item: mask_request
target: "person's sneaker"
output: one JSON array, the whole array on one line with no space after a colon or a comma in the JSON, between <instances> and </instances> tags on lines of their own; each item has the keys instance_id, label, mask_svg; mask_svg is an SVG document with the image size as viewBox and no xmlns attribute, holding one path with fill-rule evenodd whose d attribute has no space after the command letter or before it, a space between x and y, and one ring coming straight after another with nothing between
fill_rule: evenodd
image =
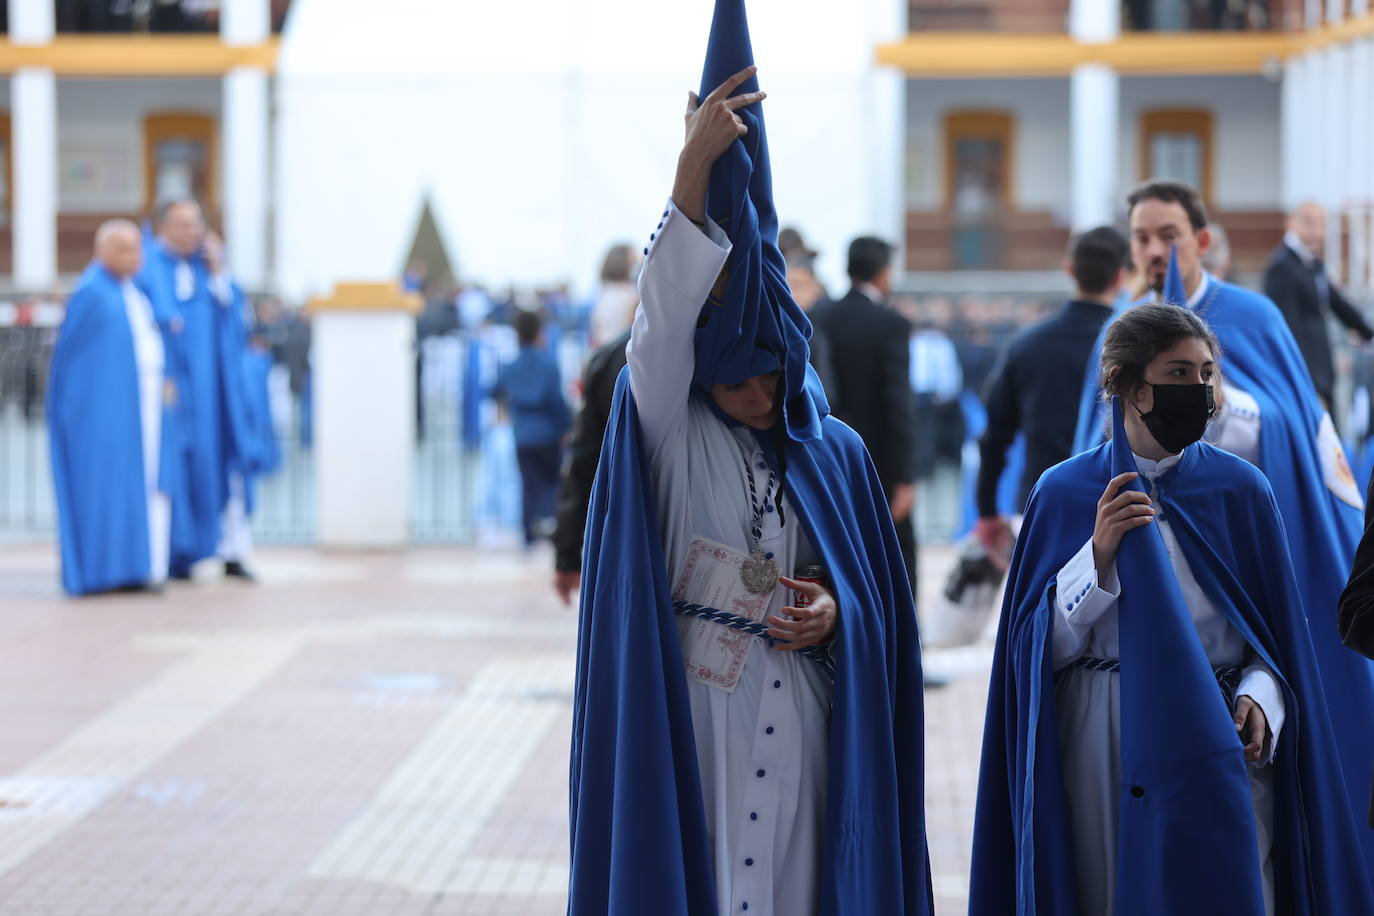
<instances>
[{"instance_id":1,"label":"person's sneaker","mask_svg":"<svg viewBox=\"0 0 1374 916\"><path fill-rule=\"evenodd\" d=\"M239 561L225 561L224 571L226 578L232 578L239 579L246 582L256 582L256 577Z\"/></svg>"}]
</instances>

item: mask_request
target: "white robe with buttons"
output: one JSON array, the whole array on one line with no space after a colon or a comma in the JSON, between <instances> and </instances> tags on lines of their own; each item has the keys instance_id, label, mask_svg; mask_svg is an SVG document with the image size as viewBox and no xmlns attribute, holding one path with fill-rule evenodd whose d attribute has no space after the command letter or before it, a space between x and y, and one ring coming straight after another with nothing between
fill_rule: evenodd
<instances>
[{"instance_id":1,"label":"white robe with buttons","mask_svg":"<svg viewBox=\"0 0 1374 916\"><path fill-rule=\"evenodd\" d=\"M1053 664L1056 671L1056 700L1063 771L1073 837L1079 909L1082 914L1112 914L1113 908L1120 787L1120 733L1131 724L1120 721L1120 673L1065 668L1081 657L1120 659L1117 601L1121 593L1114 566L1098 580L1090 539L1056 575L1056 612L1053 618ZM1215 607L1195 579L1164 514L1155 520L1199 638L1210 664L1244 666L1237 694L1251 697L1264 711L1271 737L1261 765L1248 765L1257 829L1256 844L1262 872L1267 913L1274 914L1272 850L1274 821L1273 770L1268 765L1277 746L1285 715L1282 694L1273 672L1251 651L1240 634ZM1152 490L1156 479L1178 463L1180 455L1157 462L1134 456L1139 471Z\"/></svg>"},{"instance_id":2,"label":"white robe with buttons","mask_svg":"<svg viewBox=\"0 0 1374 916\"><path fill-rule=\"evenodd\" d=\"M772 650L756 639L735 690L728 693L689 678L687 683L720 912L804 916L818 911L831 684L817 664L797 653ZM713 222L703 233L669 203L641 270L639 306L627 352L630 376L653 480L670 584L677 582L691 539L702 536L744 552L749 549L751 512L745 462L752 462L760 499L768 478L765 460L749 428L730 428L705 404L689 395L694 369L694 331L699 312L729 254L730 242ZM784 500L786 525L780 528L777 511L764 513L762 548L772 553L784 575L796 571L799 551L799 522ZM786 589L776 589L768 613L776 615L789 600Z\"/></svg>"}]
</instances>

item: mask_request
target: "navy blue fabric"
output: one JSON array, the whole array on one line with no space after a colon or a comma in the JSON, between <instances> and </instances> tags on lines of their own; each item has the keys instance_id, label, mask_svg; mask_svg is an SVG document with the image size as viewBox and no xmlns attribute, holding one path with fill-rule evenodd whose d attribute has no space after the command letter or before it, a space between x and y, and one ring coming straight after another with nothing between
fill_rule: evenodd
<instances>
[{"instance_id":1,"label":"navy blue fabric","mask_svg":"<svg viewBox=\"0 0 1374 916\"><path fill-rule=\"evenodd\" d=\"M707 196L706 214L724 230L733 246L729 258L703 307L695 337L696 357L694 384L706 390L714 384L733 384L776 369L782 369L783 415L789 435L800 442L820 436L821 411L808 394L806 380L812 324L793 298L786 281L786 264L776 243L778 222L772 199L771 171L762 106L757 102L737 112L750 130L724 153L713 166ZM743 0L716 0L699 96L704 98L727 79L754 62ZM734 94L758 91L758 80L752 76Z\"/></svg>"},{"instance_id":2,"label":"navy blue fabric","mask_svg":"<svg viewBox=\"0 0 1374 916\"><path fill-rule=\"evenodd\" d=\"M1128 531L1119 548L1122 754L1115 911L1120 916L1264 913L1244 752L1188 614L1157 527ZM1267 481L1251 464L1204 443L1188 446L1179 465L1158 479L1155 496L1196 579L1209 598L1279 676L1288 713L1276 754L1275 886L1278 913L1303 914L1374 912L1374 900L1359 852L1354 818L1340 782L1333 728L1277 505ZM1116 411L1114 440L1046 471L1032 495L1011 567L993 666L976 811L970 914L1077 914L1073 856L1059 752L1052 655L1057 570L1092 536L1097 502L1111 477L1136 468Z\"/></svg>"},{"instance_id":3,"label":"navy blue fabric","mask_svg":"<svg viewBox=\"0 0 1374 916\"><path fill-rule=\"evenodd\" d=\"M62 584L65 591L77 595L147 582L150 570L148 526L139 385L132 333L118 280L103 267L94 263L83 273L69 300L51 360L47 410L54 486L57 500Z\"/></svg>"},{"instance_id":4,"label":"navy blue fabric","mask_svg":"<svg viewBox=\"0 0 1374 916\"><path fill-rule=\"evenodd\" d=\"M717 914L714 883L686 684L651 481L642 452L638 416L625 371L620 378L590 506L582 586L571 762L571 872L569 912L573 914ZM830 728L821 913L924 914L932 911L923 804L923 695L914 606L889 513L870 460L857 434L835 418L824 418L819 439L803 444L787 441L787 490L794 512L828 572L842 615ZM814 395L824 401L813 374Z\"/></svg>"},{"instance_id":5,"label":"navy blue fabric","mask_svg":"<svg viewBox=\"0 0 1374 916\"><path fill-rule=\"evenodd\" d=\"M566 434L571 425L571 413L563 394L558 364L550 349L522 345L516 358L501 368L492 396L508 404L516 447L534 447L555 444Z\"/></svg>"},{"instance_id":6,"label":"navy blue fabric","mask_svg":"<svg viewBox=\"0 0 1374 916\"><path fill-rule=\"evenodd\" d=\"M1292 334L1278 309L1266 297L1213 278L1195 312L1207 322L1220 342L1222 376L1255 398L1260 407L1260 468L1269 481L1287 527L1295 534L1288 544L1302 599L1312 623L1312 638L1321 668L1351 807L1361 811L1368 802L1368 770L1374 758L1374 728L1370 727L1370 710L1374 710L1374 663L1341 646L1336 618L1339 597L1351 567L1364 522L1361 509L1337 497L1325 484L1317 434L1325 413ZM1106 327L1089 364L1075 449L1090 449L1101 437L1102 401L1097 397L1101 346ZM1374 881L1374 831L1360 831L1366 864Z\"/></svg>"},{"instance_id":7,"label":"navy blue fabric","mask_svg":"<svg viewBox=\"0 0 1374 916\"><path fill-rule=\"evenodd\" d=\"M230 470L242 471L251 447L245 437L247 411L242 374L244 332L240 308L231 303L220 305L209 290L210 275L204 259L197 255L188 259L194 278L194 292L190 300L180 301L176 295L175 272L178 258L155 239L145 240L144 267L137 280L150 299L158 319L174 328L168 355L169 373L176 383L185 427L184 483L172 497L172 568L183 571L197 560L215 555L220 535L220 517L228 499Z\"/></svg>"}]
</instances>

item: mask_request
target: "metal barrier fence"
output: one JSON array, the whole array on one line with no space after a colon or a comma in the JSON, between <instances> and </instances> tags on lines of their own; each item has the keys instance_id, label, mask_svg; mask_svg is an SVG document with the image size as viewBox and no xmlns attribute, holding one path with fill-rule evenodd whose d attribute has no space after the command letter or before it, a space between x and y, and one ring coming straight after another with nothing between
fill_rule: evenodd
<instances>
[{"instance_id":1,"label":"metal barrier fence","mask_svg":"<svg viewBox=\"0 0 1374 916\"><path fill-rule=\"evenodd\" d=\"M495 407L484 397L497 365L512 354L509 336L500 330L477 337L456 333L423 338L417 349L417 434L412 493L412 541L432 544L515 543L519 520L519 480L508 426L498 421ZM61 306L17 307L0 302L0 541L39 540L53 537L57 526L44 407L50 358L61 316ZM252 522L255 539L261 543L313 543L315 534L314 456L312 446L312 397L308 375L293 386L286 363L276 363L269 374L269 401L282 461L276 472L256 481ZM568 348L565 361L575 369L583 355Z\"/></svg>"}]
</instances>

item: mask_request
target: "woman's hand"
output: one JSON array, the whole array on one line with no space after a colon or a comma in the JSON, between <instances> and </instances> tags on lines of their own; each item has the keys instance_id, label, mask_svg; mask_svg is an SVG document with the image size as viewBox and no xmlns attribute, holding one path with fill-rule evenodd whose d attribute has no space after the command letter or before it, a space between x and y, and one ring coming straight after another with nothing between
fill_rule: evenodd
<instances>
[{"instance_id":1,"label":"woman's hand","mask_svg":"<svg viewBox=\"0 0 1374 916\"><path fill-rule=\"evenodd\" d=\"M1267 720L1261 707L1250 696L1242 695L1236 699L1234 722L1238 734L1244 744L1245 759L1250 762L1258 762L1266 743L1268 729Z\"/></svg>"},{"instance_id":2,"label":"woman's hand","mask_svg":"<svg viewBox=\"0 0 1374 916\"><path fill-rule=\"evenodd\" d=\"M767 617L770 627L768 634L779 641L776 649L782 651L795 650L824 643L834 637L838 623L838 609L836 601L831 592L818 583L798 581L781 576L778 581L783 586L808 595L812 603L805 608L787 607L782 609L784 614L795 619L788 620L778 616Z\"/></svg>"},{"instance_id":3,"label":"woman's hand","mask_svg":"<svg viewBox=\"0 0 1374 916\"><path fill-rule=\"evenodd\" d=\"M1113 564L1124 533L1152 522L1155 514L1147 494L1134 489L1122 490L1125 485L1139 476L1136 472L1126 472L1111 480L1099 501L1092 541L1095 566L1100 580Z\"/></svg>"},{"instance_id":4,"label":"woman's hand","mask_svg":"<svg viewBox=\"0 0 1374 916\"><path fill-rule=\"evenodd\" d=\"M757 67L751 66L733 75L702 100L690 92L685 119L686 135L678 166L672 197L677 208L697 223L704 222L706 193L711 167L736 139L747 134L748 129L736 111L766 98L766 93L760 91L731 97L731 93L755 74Z\"/></svg>"}]
</instances>

